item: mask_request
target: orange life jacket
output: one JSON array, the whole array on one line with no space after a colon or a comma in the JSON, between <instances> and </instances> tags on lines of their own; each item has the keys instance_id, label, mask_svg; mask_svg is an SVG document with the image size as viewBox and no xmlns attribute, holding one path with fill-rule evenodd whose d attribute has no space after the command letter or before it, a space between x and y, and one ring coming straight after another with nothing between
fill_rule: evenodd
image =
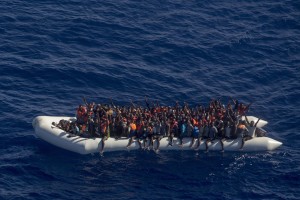
<instances>
[{"instance_id":1,"label":"orange life jacket","mask_svg":"<svg viewBox=\"0 0 300 200\"><path fill-rule=\"evenodd\" d=\"M240 129L245 129L246 128L244 124L239 124L238 127Z\"/></svg>"},{"instance_id":2,"label":"orange life jacket","mask_svg":"<svg viewBox=\"0 0 300 200\"><path fill-rule=\"evenodd\" d=\"M137 128L135 123L131 123L130 126L131 130L133 130L133 131L137 129L135 128Z\"/></svg>"}]
</instances>

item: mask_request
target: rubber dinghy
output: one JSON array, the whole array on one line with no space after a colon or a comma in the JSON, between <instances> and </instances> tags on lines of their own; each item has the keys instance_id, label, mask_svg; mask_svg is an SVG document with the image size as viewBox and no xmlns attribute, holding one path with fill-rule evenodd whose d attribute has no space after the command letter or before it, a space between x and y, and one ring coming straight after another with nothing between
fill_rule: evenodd
<instances>
[{"instance_id":1,"label":"rubber dinghy","mask_svg":"<svg viewBox=\"0 0 300 200\"><path fill-rule=\"evenodd\" d=\"M35 130L36 135L47 142L64 149L81 154L89 154L99 152L101 148L101 138L84 138L79 136L69 137L67 136L70 134L56 127L53 127L52 122L58 123L62 119L73 121L77 119L73 117L63 117L43 116L39 116L33 119L32 124ZM271 138L267 137L254 137L253 139L246 141L242 150L240 150L242 142L242 138L238 138L234 140L224 140L224 151L270 151L275 149L282 145L282 143ZM183 145L179 147L179 139L175 138L173 140L173 146L168 145L169 143L168 138L166 137L162 139L161 138L159 150L192 150L190 147L191 142L191 138L183 138ZM109 138L105 141L105 145L104 152L119 151L126 150L129 138L115 140L114 138ZM213 143L208 143L208 151L222 151L220 140L214 140ZM268 122L261 119L256 126L260 128L267 124ZM133 142L129 148L130 149L139 149L139 145L138 142ZM205 150L205 140L202 140L200 145L199 150ZM251 116L247 116L248 120L256 122L258 118ZM154 147L155 148L157 144L155 142Z\"/></svg>"}]
</instances>

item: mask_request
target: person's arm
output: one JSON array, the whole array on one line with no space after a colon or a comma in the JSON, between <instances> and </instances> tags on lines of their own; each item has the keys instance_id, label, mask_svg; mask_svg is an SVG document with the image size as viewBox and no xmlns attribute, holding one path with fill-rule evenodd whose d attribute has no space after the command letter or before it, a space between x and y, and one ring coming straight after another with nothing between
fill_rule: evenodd
<instances>
[{"instance_id":1,"label":"person's arm","mask_svg":"<svg viewBox=\"0 0 300 200\"><path fill-rule=\"evenodd\" d=\"M254 126L256 127L261 118L259 118L255 124Z\"/></svg>"},{"instance_id":2,"label":"person's arm","mask_svg":"<svg viewBox=\"0 0 300 200\"><path fill-rule=\"evenodd\" d=\"M254 103L252 102L246 106L245 111L245 112L249 110L249 107Z\"/></svg>"},{"instance_id":3,"label":"person's arm","mask_svg":"<svg viewBox=\"0 0 300 200\"><path fill-rule=\"evenodd\" d=\"M158 100L156 100L156 107L159 107L160 106Z\"/></svg>"},{"instance_id":4,"label":"person's arm","mask_svg":"<svg viewBox=\"0 0 300 200\"><path fill-rule=\"evenodd\" d=\"M117 108L116 107L113 102L112 98L110 98L111 104L113 108Z\"/></svg>"},{"instance_id":5,"label":"person's arm","mask_svg":"<svg viewBox=\"0 0 300 200\"><path fill-rule=\"evenodd\" d=\"M216 100L214 99L212 99L211 102L212 105L215 110L217 110Z\"/></svg>"},{"instance_id":6,"label":"person's arm","mask_svg":"<svg viewBox=\"0 0 300 200\"><path fill-rule=\"evenodd\" d=\"M88 106L88 104L85 97L82 97L84 102L86 106L87 108Z\"/></svg>"},{"instance_id":7,"label":"person's arm","mask_svg":"<svg viewBox=\"0 0 300 200\"><path fill-rule=\"evenodd\" d=\"M233 122L233 120L229 112L228 111L227 115L229 119L230 122Z\"/></svg>"},{"instance_id":8,"label":"person's arm","mask_svg":"<svg viewBox=\"0 0 300 200\"><path fill-rule=\"evenodd\" d=\"M221 105L222 105L221 102L221 98L223 97L219 97L217 100L218 104Z\"/></svg>"},{"instance_id":9,"label":"person's arm","mask_svg":"<svg viewBox=\"0 0 300 200\"><path fill-rule=\"evenodd\" d=\"M247 124L250 124L246 115L244 115L245 117L245 121L246 119Z\"/></svg>"},{"instance_id":10,"label":"person's arm","mask_svg":"<svg viewBox=\"0 0 300 200\"><path fill-rule=\"evenodd\" d=\"M187 102L184 102L184 105L188 110L189 106Z\"/></svg>"},{"instance_id":11,"label":"person's arm","mask_svg":"<svg viewBox=\"0 0 300 200\"><path fill-rule=\"evenodd\" d=\"M236 100L235 100L231 97L230 97L234 104L236 104Z\"/></svg>"},{"instance_id":12,"label":"person's arm","mask_svg":"<svg viewBox=\"0 0 300 200\"><path fill-rule=\"evenodd\" d=\"M151 110L148 100L148 99L145 95L145 102L148 109Z\"/></svg>"},{"instance_id":13,"label":"person's arm","mask_svg":"<svg viewBox=\"0 0 300 200\"><path fill-rule=\"evenodd\" d=\"M177 100L175 103L175 108L177 109L179 106L179 102Z\"/></svg>"},{"instance_id":14,"label":"person's arm","mask_svg":"<svg viewBox=\"0 0 300 200\"><path fill-rule=\"evenodd\" d=\"M133 108L135 108L136 107L131 98L130 101L130 102Z\"/></svg>"}]
</instances>

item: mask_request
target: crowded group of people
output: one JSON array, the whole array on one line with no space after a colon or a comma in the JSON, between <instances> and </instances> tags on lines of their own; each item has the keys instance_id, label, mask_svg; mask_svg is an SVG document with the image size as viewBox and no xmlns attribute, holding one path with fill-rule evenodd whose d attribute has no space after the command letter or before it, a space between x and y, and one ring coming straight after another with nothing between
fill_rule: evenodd
<instances>
[{"instance_id":1,"label":"crowded group of people","mask_svg":"<svg viewBox=\"0 0 300 200\"><path fill-rule=\"evenodd\" d=\"M159 150L160 140L166 136L170 146L174 145L173 140L174 136L180 140L179 145L183 146L183 138L192 137L190 147L196 150L199 149L201 140L205 139L206 151L208 150L208 144L214 142L214 140L219 140L223 150L223 142L227 139L235 139L239 137L243 138L242 143L240 148L243 148L245 141L255 137L256 126L259 120L255 124L253 121L249 122L246 116L246 114L251 104L246 105L231 97L226 105L222 104L221 99L212 99L207 106L197 105L192 107L185 102L180 104L177 100L173 106L163 106L156 102L151 102L145 96L145 106L137 105L132 101L126 106L115 105L112 100L107 104L102 104L88 103L84 97L84 104L79 106L76 111L76 121L71 122L62 119L58 124L52 124L70 133L69 137L76 135L84 137L98 137L102 138L101 152L103 152L105 141L110 137L117 139L129 138L127 149L135 141L137 141L141 149L147 149L154 148L154 142L157 142L155 150ZM245 120L241 120L241 116L245 116Z\"/></svg>"}]
</instances>

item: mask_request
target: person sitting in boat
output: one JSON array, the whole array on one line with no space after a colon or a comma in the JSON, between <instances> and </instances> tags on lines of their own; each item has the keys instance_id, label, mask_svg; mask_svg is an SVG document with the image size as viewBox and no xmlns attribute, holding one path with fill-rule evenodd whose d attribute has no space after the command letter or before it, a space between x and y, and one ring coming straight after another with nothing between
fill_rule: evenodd
<instances>
[{"instance_id":1,"label":"person sitting in boat","mask_svg":"<svg viewBox=\"0 0 300 200\"><path fill-rule=\"evenodd\" d=\"M117 126L116 131L116 135L115 139L117 140L122 136L123 126L123 122L121 116L118 116L116 119L116 128Z\"/></svg>"},{"instance_id":2,"label":"person sitting in boat","mask_svg":"<svg viewBox=\"0 0 300 200\"><path fill-rule=\"evenodd\" d=\"M245 116L246 125L247 127L249 132L248 135L252 137L255 137L256 128L258 123L260 120L260 118L258 118L258 119L255 124L254 121L251 121L249 124L249 121L246 115Z\"/></svg>"},{"instance_id":3,"label":"person sitting in boat","mask_svg":"<svg viewBox=\"0 0 300 200\"><path fill-rule=\"evenodd\" d=\"M64 129L62 127L62 122L61 124L62 120L60 120L59 123L56 124L55 122L52 122L53 127L50 128L52 128L56 127L60 129Z\"/></svg>"},{"instance_id":4,"label":"person sitting in boat","mask_svg":"<svg viewBox=\"0 0 300 200\"><path fill-rule=\"evenodd\" d=\"M197 138L199 141L199 132L200 134L199 130L198 123L194 123L193 127L192 138L191 145L190 143L190 148L192 148L194 144L194 142Z\"/></svg>"},{"instance_id":5,"label":"person sitting in boat","mask_svg":"<svg viewBox=\"0 0 300 200\"><path fill-rule=\"evenodd\" d=\"M121 136L126 137L127 137L128 126L126 125L128 124L127 119L125 116L122 121L122 132Z\"/></svg>"},{"instance_id":6,"label":"person sitting in boat","mask_svg":"<svg viewBox=\"0 0 300 200\"><path fill-rule=\"evenodd\" d=\"M58 121L60 122L56 124L55 122L52 122L52 125L56 127L65 131L65 132L69 132L70 130L70 122L67 120L61 119L63 120Z\"/></svg>"},{"instance_id":7,"label":"person sitting in boat","mask_svg":"<svg viewBox=\"0 0 300 200\"><path fill-rule=\"evenodd\" d=\"M255 124L254 121L251 121L250 124L246 115L245 116L246 123L247 129L248 130L244 135L242 141L242 143L240 149L243 149L245 141L252 139L254 136L255 138L255 135L256 127L258 123L260 121L260 117Z\"/></svg>"},{"instance_id":8,"label":"person sitting in boat","mask_svg":"<svg viewBox=\"0 0 300 200\"><path fill-rule=\"evenodd\" d=\"M94 113L94 108L95 104L93 101L91 104L90 102L87 106L87 110L86 111L88 119L91 119L93 117Z\"/></svg>"},{"instance_id":9,"label":"person sitting in boat","mask_svg":"<svg viewBox=\"0 0 300 200\"><path fill-rule=\"evenodd\" d=\"M243 138L246 133L250 131L247 129L245 121L241 120L239 120L239 123L237 127L237 131L236 133L238 137Z\"/></svg>"},{"instance_id":10,"label":"person sitting in boat","mask_svg":"<svg viewBox=\"0 0 300 200\"><path fill-rule=\"evenodd\" d=\"M208 139L209 135L210 127L208 122L206 121L205 120L204 125L203 129L204 127L203 134L203 139Z\"/></svg>"},{"instance_id":11,"label":"person sitting in boat","mask_svg":"<svg viewBox=\"0 0 300 200\"><path fill-rule=\"evenodd\" d=\"M156 151L158 151L160 146L160 141L165 135L166 137L166 124L165 120L162 120L160 123L159 131L157 130L156 129L156 134L155 138L157 142L157 146Z\"/></svg>"},{"instance_id":12,"label":"person sitting in boat","mask_svg":"<svg viewBox=\"0 0 300 200\"><path fill-rule=\"evenodd\" d=\"M191 119L187 119L186 130L186 137L192 137L192 133L194 128L190 120Z\"/></svg>"},{"instance_id":13,"label":"person sitting in boat","mask_svg":"<svg viewBox=\"0 0 300 200\"><path fill-rule=\"evenodd\" d=\"M129 137L128 135L129 140L128 145L125 147L129 148L130 144L131 145L133 141L133 139L135 139L137 133L136 130L136 125L135 121L132 121L129 125L130 130L129 133Z\"/></svg>"},{"instance_id":14,"label":"person sitting in boat","mask_svg":"<svg viewBox=\"0 0 300 200\"><path fill-rule=\"evenodd\" d=\"M109 122L107 118L103 117L100 122L100 126L101 136L99 137L103 138L101 140L101 147L100 154L102 154L104 150L105 142L108 138L109 136L107 128L108 128Z\"/></svg>"},{"instance_id":15,"label":"person sitting in boat","mask_svg":"<svg viewBox=\"0 0 300 200\"><path fill-rule=\"evenodd\" d=\"M139 136L139 142L142 141L143 141L142 149L145 149L146 147L146 142L148 137L149 127L148 129L149 125L149 122L145 122L143 125L143 128L141 134L143 135Z\"/></svg>"},{"instance_id":16,"label":"person sitting in boat","mask_svg":"<svg viewBox=\"0 0 300 200\"><path fill-rule=\"evenodd\" d=\"M221 146L222 150L221 150L223 153L224 149L224 143L223 143L225 139L225 135L224 122L220 119L219 119L216 127L217 127L218 132L217 135L217 139L219 139Z\"/></svg>"},{"instance_id":17,"label":"person sitting in boat","mask_svg":"<svg viewBox=\"0 0 300 200\"><path fill-rule=\"evenodd\" d=\"M147 140L143 140L146 142L148 142L148 150L150 150L150 148L153 148L153 133L154 125L153 123L149 123L148 127L147 128Z\"/></svg>"},{"instance_id":18,"label":"person sitting in boat","mask_svg":"<svg viewBox=\"0 0 300 200\"><path fill-rule=\"evenodd\" d=\"M239 126L239 121L236 117L234 118L230 118L230 121L229 121L231 133L230 134L231 139L233 139L233 140L238 138L237 132L238 124Z\"/></svg>"},{"instance_id":19,"label":"person sitting in boat","mask_svg":"<svg viewBox=\"0 0 300 200\"><path fill-rule=\"evenodd\" d=\"M173 140L174 136L177 136L178 134L178 123L175 119L174 117L170 124L170 132L169 139L169 143L168 145L172 146L173 144Z\"/></svg>"},{"instance_id":20,"label":"person sitting in boat","mask_svg":"<svg viewBox=\"0 0 300 200\"><path fill-rule=\"evenodd\" d=\"M209 130L209 137L207 139L205 145L206 143L206 152L208 152L208 145L209 141L211 143L213 143L213 141L215 138L218 132L218 131L214 123L212 121L209 126L210 127Z\"/></svg>"},{"instance_id":21,"label":"person sitting in boat","mask_svg":"<svg viewBox=\"0 0 300 200\"><path fill-rule=\"evenodd\" d=\"M199 131L197 143L196 147L193 149L197 150L199 149L201 142L201 141L204 137L204 125L202 119L200 119L198 123L198 129Z\"/></svg>"},{"instance_id":22,"label":"person sitting in boat","mask_svg":"<svg viewBox=\"0 0 300 200\"><path fill-rule=\"evenodd\" d=\"M179 146L181 146L182 148L183 142L183 138L187 136L187 123L185 119L184 118L181 122L180 129L179 141L180 140Z\"/></svg>"},{"instance_id":23,"label":"person sitting in boat","mask_svg":"<svg viewBox=\"0 0 300 200\"><path fill-rule=\"evenodd\" d=\"M77 135L81 134L80 133L79 128L76 122L72 122L71 124L72 134Z\"/></svg>"},{"instance_id":24,"label":"person sitting in boat","mask_svg":"<svg viewBox=\"0 0 300 200\"><path fill-rule=\"evenodd\" d=\"M155 116L156 116L152 121L152 133L153 133L151 138L150 145L149 147L153 149L154 150L155 150L154 147L154 143L159 135L160 127L160 123L156 117L157 117L156 108L155 110Z\"/></svg>"},{"instance_id":25,"label":"person sitting in boat","mask_svg":"<svg viewBox=\"0 0 300 200\"><path fill-rule=\"evenodd\" d=\"M96 118L94 122L94 126L95 134L96 137L101 137L101 129L100 122L99 118Z\"/></svg>"},{"instance_id":26,"label":"person sitting in boat","mask_svg":"<svg viewBox=\"0 0 300 200\"><path fill-rule=\"evenodd\" d=\"M86 123L88 118L87 113L86 107L82 105L79 105L79 106L76 113L77 123L82 124Z\"/></svg>"},{"instance_id":27,"label":"person sitting in boat","mask_svg":"<svg viewBox=\"0 0 300 200\"><path fill-rule=\"evenodd\" d=\"M95 134L95 127L94 124L95 126L94 121L92 118L89 118L88 121L88 132L90 137L93 137Z\"/></svg>"},{"instance_id":28,"label":"person sitting in boat","mask_svg":"<svg viewBox=\"0 0 300 200\"><path fill-rule=\"evenodd\" d=\"M118 125L116 122L116 118L115 117L111 117L111 120L108 121L110 121L109 126L110 133L110 137L115 137L115 138L117 137L117 133Z\"/></svg>"},{"instance_id":29,"label":"person sitting in boat","mask_svg":"<svg viewBox=\"0 0 300 200\"><path fill-rule=\"evenodd\" d=\"M234 107L233 110L235 113L235 115L238 115L238 113L239 101L236 99L232 99L234 98L230 97L233 103L234 103Z\"/></svg>"},{"instance_id":30,"label":"person sitting in boat","mask_svg":"<svg viewBox=\"0 0 300 200\"><path fill-rule=\"evenodd\" d=\"M166 127L166 131L165 136L168 137L169 142L170 142L171 130L171 122L169 117L167 117L165 121Z\"/></svg>"},{"instance_id":31,"label":"person sitting in boat","mask_svg":"<svg viewBox=\"0 0 300 200\"><path fill-rule=\"evenodd\" d=\"M145 128L144 121L141 119L137 121L136 126L136 133L137 131L136 136L136 138L139 145L139 148L142 149L142 145L140 141L143 137L144 129Z\"/></svg>"},{"instance_id":32,"label":"person sitting in boat","mask_svg":"<svg viewBox=\"0 0 300 200\"><path fill-rule=\"evenodd\" d=\"M226 139L230 139L231 137L231 126L230 121L226 121L224 124L225 133L225 137Z\"/></svg>"}]
</instances>

